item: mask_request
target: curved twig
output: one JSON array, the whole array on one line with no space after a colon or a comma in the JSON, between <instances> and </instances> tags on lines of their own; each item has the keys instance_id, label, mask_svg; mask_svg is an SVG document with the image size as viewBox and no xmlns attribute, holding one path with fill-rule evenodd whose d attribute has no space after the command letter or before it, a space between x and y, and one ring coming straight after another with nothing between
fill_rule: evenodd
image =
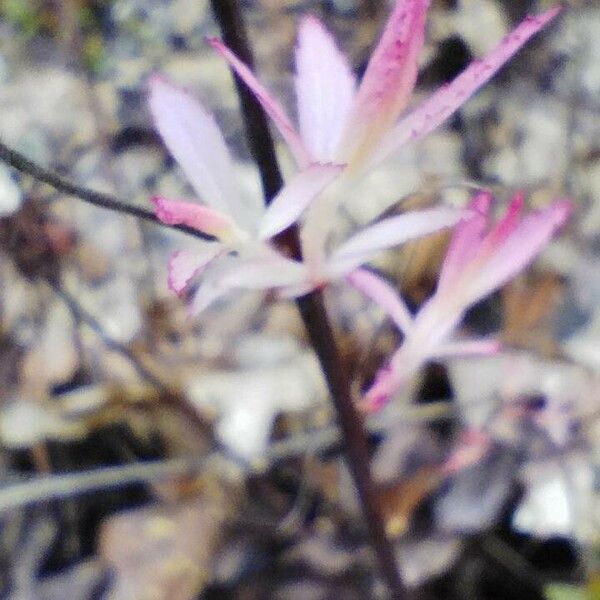
<instances>
[{"instance_id":1,"label":"curved twig","mask_svg":"<svg viewBox=\"0 0 600 600\"><path fill-rule=\"evenodd\" d=\"M168 480L186 474L192 475L201 472L211 464L219 465L223 461L230 461L256 472L261 472L281 461L303 454L309 446L315 453L329 450L340 443L340 430L335 424L318 431L296 435L289 439L274 443L256 464L250 464L229 454L224 456L218 451L203 457L188 457L140 462L125 465L97 468L75 473L34 476L22 481L12 482L0 487L0 513L47 501L68 498L135 483L154 483L160 480ZM448 418L454 408L450 402L441 401L427 406L399 407L392 411L370 417L368 429L372 432L384 432L401 424L409 427L419 423Z\"/></svg>"},{"instance_id":2,"label":"curved twig","mask_svg":"<svg viewBox=\"0 0 600 600\"><path fill-rule=\"evenodd\" d=\"M152 222L157 225L177 230L188 235L205 240L214 240L214 238L188 226L182 225L168 225L159 220L151 210L131 205L111 195L79 186L63 178L57 174L42 167L0 141L0 160L13 168L38 180L49 185L58 191L71 196L98 207L128 215Z\"/></svg>"}]
</instances>

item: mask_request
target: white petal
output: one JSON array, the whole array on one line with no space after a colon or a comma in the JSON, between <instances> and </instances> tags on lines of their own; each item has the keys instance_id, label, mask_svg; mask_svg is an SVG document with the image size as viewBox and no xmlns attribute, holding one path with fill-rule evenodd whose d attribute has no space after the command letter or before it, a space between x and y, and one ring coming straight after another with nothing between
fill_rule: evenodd
<instances>
[{"instance_id":1,"label":"white petal","mask_svg":"<svg viewBox=\"0 0 600 600\"><path fill-rule=\"evenodd\" d=\"M185 292L192 278L198 274L203 269L224 249L217 241L204 245L194 252L185 250L174 252L171 256L168 263L168 287L179 295Z\"/></svg>"},{"instance_id":2,"label":"white petal","mask_svg":"<svg viewBox=\"0 0 600 600\"><path fill-rule=\"evenodd\" d=\"M296 220L315 197L319 195L343 170L343 166L328 164L314 164L294 177L277 195L270 204L261 222L259 233L260 239L268 239L287 228Z\"/></svg>"},{"instance_id":3,"label":"white petal","mask_svg":"<svg viewBox=\"0 0 600 600\"><path fill-rule=\"evenodd\" d=\"M233 209L239 197L231 159L222 135L212 116L204 110L201 104L185 91L173 85L161 77L153 76L150 82L150 107L157 128L168 149L182 168L189 181L202 200L207 204L233 217Z\"/></svg>"},{"instance_id":4,"label":"white petal","mask_svg":"<svg viewBox=\"0 0 600 600\"><path fill-rule=\"evenodd\" d=\"M298 44L295 55L296 73L295 83L301 136L311 154L319 160L324 161L334 160L339 141L355 96L356 81L346 58L338 49L332 36L316 18L309 16L300 21L298 37Z\"/></svg>"},{"instance_id":5,"label":"white petal","mask_svg":"<svg viewBox=\"0 0 600 600\"><path fill-rule=\"evenodd\" d=\"M341 275L372 259L380 251L386 249L454 225L470 213L463 210L446 207L406 213L385 219L360 231L336 249L329 258L330 272Z\"/></svg>"},{"instance_id":6,"label":"white petal","mask_svg":"<svg viewBox=\"0 0 600 600\"><path fill-rule=\"evenodd\" d=\"M203 275L199 286L194 296L190 309L191 315L197 315L218 299L227 295L236 289L253 289L258 290L277 289L302 284L307 278L307 272L304 264L287 258L267 246L259 245L238 256L230 256L214 261Z\"/></svg>"},{"instance_id":7,"label":"white petal","mask_svg":"<svg viewBox=\"0 0 600 600\"><path fill-rule=\"evenodd\" d=\"M193 296L189 309L189 313L192 317L198 315L219 299L230 293L231 289L221 286L218 280L215 278L213 273L207 273L202 277L199 285Z\"/></svg>"},{"instance_id":8,"label":"white petal","mask_svg":"<svg viewBox=\"0 0 600 600\"><path fill-rule=\"evenodd\" d=\"M492 338L485 338L483 339L465 340L457 341L439 345L436 349L434 356L442 358L464 356L487 356L497 354L502 346L499 340Z\"/></svg>"},{"instance_id":9,"label":"white petal","mask_svg":"<svg viewBox=\"0 0 600 600\"><path fill-rule=\"evenodd\" d=\"M278 288L295 285L302 283L306 276L305 266L301 263L287 258L274 251L250 257L240 256L231 261L227 268L218 277L220 287L231 289L236 288L257 289L265 289Z\"/></svg>"},{"instance_id":10,"label":"white petal","mask_svg":"<svg viewBox=\"0 0 600 600\"><path fill-rule=\"evenodd\" d=\"M401 331L406 334L413 327L413 319L409 310L397 290L387 283L384 279L365 269L357 269L347 276L347 280L350 284L372 300L390 317Z\"/></svg>"}]
</instances>

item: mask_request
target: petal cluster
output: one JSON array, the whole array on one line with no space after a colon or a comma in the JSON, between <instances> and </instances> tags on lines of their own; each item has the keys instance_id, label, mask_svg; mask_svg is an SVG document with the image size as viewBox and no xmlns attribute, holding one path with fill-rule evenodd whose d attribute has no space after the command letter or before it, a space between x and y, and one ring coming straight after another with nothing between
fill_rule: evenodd
<instances>
[{"instance_id":1,"label":"petal cluster","mask_svg":"<svg viewBox=\"0 0 600 600\"><path fill-rule=\"evenodd\" d=\"M168 266L168 286L179 295L188 295L193 290L191 302L192 313L196 315L220 297L237 288L263 289L276 288L285 296L302 295L334 279L342 277L373 258L379 251L456 224L466 215L464 210L444 207L409 213L385 219L361 230L335 249L319 269L308 261L301 263L290 259L277 252L269 243L272 238L298 219L306 208L343 171L343 165L313 162L295 175L273 200L267 209L262 209L258 199L249 199L237 185L233 164L222 135L212 116L189 94L161 77L154 76L150 83L150 105L156 126L166 146L177 160L199 198L195 201L155 196L152 200L156 216L168 225L185 225L213 237L214 241L199 243L197 252L177 251L171 256Z\"/></svg>"},{"instance_id":2,"label":"petal cluster","mask_svg":"<svg viewBox=\"0 0 600 600\"><path fill-rule=\"evenodd\" d=\"M213 38L209 42L226 60L253 92L280 132L300 168L316 161L331 161L348 164L349 170L354 172L371 168L409 141L422 138L445 121L504 65L526 42L558 14L559 6L536 16L527 17L483 59L475 61L451 82L442 87L427 100L400 120L408 105L416 84L419 56L424 43L425 23L430 0L397 0L381 38L373 52L361 82L357 84L347 59L338 48L332 36L316 18L306 16L300 24L295 59L296 71L295 84L299 125L297 130L278 102L245 64L240 61L220 40Z\"/></svg>"},{"instance_id":3,"label":"petal cluster","mask_svg":"<svg viewBox=\"0 0 600 600\"><path fill-rule=\"evenodd\" d=\"M156 197L152 199L157 217L169 225L185 225L213 238L210 242L199 243L197 252L176 251L169 261L169 287L180 295L191 296L192 312L197 313L234 288L276 289L282 296L296 296L348 275L374 258L380 251L459 223L462 239L476 238L478 224L472 210L485 220L484 200L480 198L468 211L445 207L397 215L367 226L332 250L326 251L337 199L331 202L321 194L339 177L371 168L405 143L422 137L445 121L530 38L558 14L559 8L526 19L483 60L472 63L462 74L404 117L417 80L419 55L423 46L429 0L398 0L359 84L332 36L315 17L305 17L300 23L295 57L298 128L250 69L216 38L209 41L251 89L284 138L299 169L265 210L259 198L247 196L238 184L233 163L222 134L212 116L190 94L156 75L150 81L150 107L157 128L166 146L184 172L197 197L193 200ZM463 306L469 297L479 297L505 277L508 262L496 251L488 269L478 270L474 264L462 272L473 249L467 250L452 248L439 285L440 295L448 286L461 291L453 296L453 304ZM276 251L271 239L294 223L311 207L301 234L304 262L294 261ZM359 271L350 277L355 283L371 276ZM509 230L512 215L501 228ZM534 235L528 241L535 248ZM480 247L480 263L485 253Z\"/></svg>"},{"instance_id":4,"label":"petal cluster","mask_svg":"<svg viewBox=\"0 0 600 600\"><path fill-rule=\"evenodd\" d=\"M473 215L458 224L454 231L442 268L438 285L434 294L413 318L398 292L382 279L371 272L361 269L356 270L347 277L348 281L382 308L405 336L402 344L389 361L379 372L374 383L365 396L365 406L369 409L376 409L389 400L392 394L427 361L454 355L487 354L495 352L500 344L492 339L456 340L455 333L466 311L475 303L499 288L525 268L545 246L557 230L567 219L571 210L571 202L559 199L546 208L523 215L523 197L519 194L514 197L503 217L490 228L491 195L484 191L474 198L470 206Z\"/></svg>"},{"instance_id":5,"label":"petal cluster","mask_svg":"<svg viewBox=\"0 0 600 600\"><path fill-rule=\"evenodd\" d=\"M201 244L195 253L177 251L169 261L169 287L179 295L187 294L199 274L204 275L192 301L193 312L197 312L214 300L236 286L236 279L231 273L243 268L248 269L250 263L262 262L272 270L263 269L261 278L254 281L254 286L266 288L280 286L278 274L281 269L299 268L297 264L274 251L267 242L294 222L310 202L339 175L342 169L340 165L313 163L293 177L274 199L267 209L262 208L259 198L248 198L238 186L232 160L221 132L210 114L191 95L161 77L155 76L150 80L150 108L157 128L165 144L180 165L199 199L193 201L158 197L152 199L157 217L169 225L184 224L215 239Z\"/></svg>"}]
</instances>

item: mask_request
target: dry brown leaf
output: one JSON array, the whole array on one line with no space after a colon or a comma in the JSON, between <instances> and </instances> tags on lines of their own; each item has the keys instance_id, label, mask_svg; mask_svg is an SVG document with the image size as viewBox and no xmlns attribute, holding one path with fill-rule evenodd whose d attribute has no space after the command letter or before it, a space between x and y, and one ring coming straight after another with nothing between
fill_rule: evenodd
<instances>
[{"instance_id":1,"label":"dry brown leaf","mask_svg":"<svg viewBox=\"0 0 600 600\"><path fill-rule=\"evenodd\" d=\"M119 514L107 520L101 528L99 546L100 556L115 572L115 583L108 597L112 600L194 600L211 578L211 561L225 516L225 508L209 501L197 499L189 502L167 505L153 506Z\"/></svg>"},{"instance_id":2,"label":"dry brown leaf","mask_svg":"<svg viewBox=\"0 0 600 600\"><path fill-rule=\"evenodd\" d=\"M439 470L433 467L424 467L414 475L384 489L380 495L381 508L384 518L388 535L392 537L400 537L406 532L412 515L417 506L440 484L441 478Z\"/></svg>"},{"instance_id":3,"label":"dry brown leaf","mask_svg":"<svg viewBox=\"0 0 600 600\"><path fill-rule=\"evenodd\" d=\"M505 289L503 293L504 312L502 338L506 345L535 351L546 356L556 356L558 352L557 343L553 336L552 322L556 315L564 295L564 284L558 276L552 273L539 273L514 282Z\"/></svg>"}]
</instances>

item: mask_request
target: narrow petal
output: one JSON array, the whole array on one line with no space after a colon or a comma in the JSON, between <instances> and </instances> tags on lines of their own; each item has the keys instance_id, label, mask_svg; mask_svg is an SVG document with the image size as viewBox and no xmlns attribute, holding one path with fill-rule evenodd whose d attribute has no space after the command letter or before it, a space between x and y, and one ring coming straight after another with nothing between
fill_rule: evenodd
<instances>
[{"instance_id":1,"label":"narrow petal","mask_svg":"<svg viewBox=\"0 0 600 600\"><path fill-rule=\"evenodd\" d=\"M180 165L192 186L205 203L221 211L231 215L233 208L232 203L239 199L239 191L236 185L231 158L222 135L212 116L208 114L200 104L185 91L171 84L161 77L154 75L150 81L150 107L157 129L170 152Z\"/></svg>"},{"instance_id":2,"label":"narrow petal","mask_svg":"<svg viewBox=\"0 0 600 600\"><path fill-rule=\"evenodd\" d=\"M332 36L316 18L309 16L300 21L298 37L298 44L295 55L296 71L295 83L301 136L311 154L319 160L330 161L335 160L335 154L355 96L356 81L346 58L338 49Z\"/></svg>"},{"instance_id":3,"label":"narrow petal","mask_svg":"<svg viewBox=\"0 0 600 600\"><path fill-rule=\"evenodd\" d=\"M413 319L408 308L402 299L399 293L382 278L367 270L363 269L358 269L346 276L348 282L366 296L375 302L394 322L401 332L406 334L410 331L413 325Z\"/></svg>"},{"instance_id":4,"label":"narrow petal","mask_svg":"<svg viewBox=\"0 0 600 600\"><path fill-rule=\"evenodd\" d=\"M168 199L156 196L152 200L156 216L164 223L171 225L185 225L207 234L212 235L220 239L229 239L234 235L235 225L228 216L214 209L195 203L180 200Z\"/></svg>"},{"instance_id":5,"label":"narrow petal","mask_svg":"<svg viewBox=\"0 0 600 600\"><path fill-rule=\"evenodd\" d=\"M210 38L209 43L229 64L235 72L244 82L252 92L265 111L271 118L282 135L299 166L304 167L312 162L308 152L290 120L280 105L257 79L247 65L240 61L231 50L216 38Z\"/></svg>"},{"instance_id":6,"label":"narrow petal","mask_svg":"<svg viewBox=\"0 0 600 600\"><path fill-rule=\"evenodd\" d=\"M476 195L468 206L473 216L460 222L455 229L442 266L437 288L438 292L443 292L456 281L458 277L477 254L487 226L491 207L492 197L489 192L485 191Z\"/></svg>"},{"instance_id":7,"label":"narrow petal","mask_svg":"<svg viewBox=\"0 0 600 600\"><path fill-rule=\"evenodd\" d=\"M418 71L418 58L424 42L426 13L429 5L429 0L397 0L396 4L379 43L373 53L359 88L354 107L345 132L343 145L350 154L346 157L350 162L354 162L373 147L395 122L407 105L415 85Z\"/></svg>"},{"instance_id":8,"label":"narrow petal","mask_svg":"<svg viewBox=\"0 0 600 600\"><path fill-rule=\"evenodd\" d=\"M317 163L312 165L297 175L278 193L269 206L260 224L259 235L260 239L268 239L290 226L301 214L310 203L316 197L335 179L339 176L344 167L339 165Z\"/></svg>"},{"instance_id":9,"label":"narrow petal","mask_svg":"<svg viewBox=\"0 0 600 600\"><path fill-rule=\"evenodd\" d=\"M427 210L410 212L385 219L375 224L365 228L338 247L332 254L329 261L330 267L333 273L343 274L370 260L380 251L429 234L454 225L470 214L465 210L446 207Z\"/></svg>"},{"instance_id":10,"label":"narrow petal","mask_svg":"<svg viewBox=\"0 0 600 600\"><path fill-rule=\"evenodd\" d=\"M371 413L379 410L388 403L395 391L401 386L402 382L397 372L388 364L377 372L374 383L367 391L360 403L360 406L363 411Z\"/></svg>"},{"instance_id":11,"label":"narrow petal","mask_svg":"<svg viewBox=\"0 0 600 600\"><path fill-rule=\"evenodd\" d=\"M398 124L384 139L370 165L377 164L407 142L420 139L438 127L445 121L483 85L493 77L496 73L525 43L548 23L562 10L558 7L549 10L538 16L528 16L493 50L482 60L474 61L456 78L449 84L442 87Z\"/></svg>"},{"instance_id":12,"label":"narrow petal","mask_svg":"<svg viewBox=\"0 0 600 600\"><path fill-rule=\"evenodd\" d=\"M190 310L192 315L197 315L217 300L227 295L235 289L276 289L299 285L306 280L307 271L304 264L289 259L267 246L261 246L251 249L252 254L225 257L212 267L205 273L193 299Z\"/></svg>"},{"instance_id":13,"label":"narrow petal","mask_svg":"<svg viewBox=\"0 0 600 600\"><path fill-rule=\"evenodd\" d=\"M440 345L437 348L434 356L440 358L463 356L472 356L485 355L487 356L495 354L501 350L502 346L501 342L496 339L491 339L478 339L452 342Z\"/></svg>"},{"instance_id":14,"label":"narrow petal","mask_svg":"<svg viewBox=\"0 0 600 600\"><path fill-rule=\"evenodd\" d=\"M186 291L191 280L201 272L222 250L222 246L218 243L214 242L206 245L200 249L193 252L189 251L177 251L172 254L168 263L168 287L178 295L182 295Z\"/></svg>"},{"instance_id":15,"label":"narrow petal","mask_svg":"<svg viewBox=\"0 0 600 600\"><path fill-rule=\"evenodd\" d=\"M277 296L278 298L289 299L302 297L324 285L311 280L307 271L301 282L290 286L281 287L276 290Z\"/></svg>"},{"instance_id":16,"label":"narrow petal","mask_svg":"<svg viewBox=\"0 0 600 600\"><path fill-rule=\"evenodd\" d=\"M248 257L240 257L232 263L229 267L219 278L220 285L227 288L264 289L281 288L300 284L306 276L306 270L302 263L289 259L272 250L268 255Z\"/></svg>"},{"instance_id":17,"label":"narrow petal","mask_svg":"<svg viewBox=\"0 0 600 600\"><path fill-rule=\"evenodd\" d=\"M222 287L216 278L210 276L202 277L198 287L194 294L189 307L189 315L193 317L197 316L204 311L215 302L226 295L231 292L231 288Z\"/></svg>"},{"instance_id":18,"label":"narrow petal","mask_svg":"<svg viewBox=\"0 0 600 600\"><path fill-rule=\"evenodd\" d=\"M571 212L572 206L569 201L564 200L555 202L547 208L525 216L515 231L507 237L504 241L488 259L482 262L476 273L465 282L465 293L470 304L474 303L500 287L526 267L545 246L560 226L564 224Z\"/></svg>"},{"instance_id":19,"label":"narrow petal","mask_svg":"<svg viewBox=\"0 0 600 600\"><path fill-rule=\"evenodd\" d=\"M482 241L481 246L478 252L478 257L485 256L494 251L497 247L503 243L505 239L515 231L518 227L524 203L524 197L522 193L516 193L509 205L505 214L497 223L485 237Z\"/></svg>"}]
</instances>

